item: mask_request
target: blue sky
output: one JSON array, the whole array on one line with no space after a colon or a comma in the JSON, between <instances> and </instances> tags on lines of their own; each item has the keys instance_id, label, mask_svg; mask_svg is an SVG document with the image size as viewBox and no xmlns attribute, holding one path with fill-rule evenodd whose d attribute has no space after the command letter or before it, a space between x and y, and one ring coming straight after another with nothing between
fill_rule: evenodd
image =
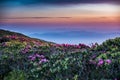
<instances>
[{"instance_id":1,"label":"blue sky","mask_svg":"<svg viewBox=\"0 0 120 80\"><path fill-rule=\"evenodd\" d=\"M120 1L118 0L2 0L0 3L1 10L0 15L0 29L4 29L22 33L29 36L38 38L43 39L48 41L52 41L58 43L70 43L75 44L80 43L80 42L89 44L90 43L94 42L98 42L100 43L110 38L119 37L120 27L119 19L120 17L119 12L120 14L119 6L120 8Z\"/></svg>"}]
</instances>

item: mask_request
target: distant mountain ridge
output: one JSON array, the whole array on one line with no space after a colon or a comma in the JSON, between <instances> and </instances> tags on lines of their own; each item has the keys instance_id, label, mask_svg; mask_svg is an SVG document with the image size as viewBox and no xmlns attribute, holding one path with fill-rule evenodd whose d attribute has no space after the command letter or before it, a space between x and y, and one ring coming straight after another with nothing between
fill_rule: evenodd
<instances>
[{"instance_id":1,"label":"distant mountain ridge","mask_svg":"<svg viewBox=\"0 0 120 80\"><path fill-rule=\"evenodd\" d=\"M14 35L18 36L19 37L24 37L24 38L29 40L32 41L36 41L48 44L51 43L49 44L53 43L52 44L60 43L58 44L67 43L69 42L71 44L77 44L82 43L88 44L96 42L101 44L103 40L104 41L108 39L112 38L112 39L116 37L120 37L120 36L119 32L115 33L99 33L95 32L79 31L72 31L60 32L56 32L40 33L34 33L26 36L26 35L20 33L7 30L0 29L0 38L5 36ZM100 39L102 40L100 43ZM77 42L77 40L78 40L80 41ZM75 42L76 40L76 43ZM85 42L86 40L86 43Z\"/></svg>"},{"instance_id":2,"label":"distant mountain ridge","mask_svg":"<svg viewBox=\"0 0 120 80\"><path fill-rule=\"evenodd\" d=\"M120 35L120 33L99 33L95 32L81 31L68 31L64 32L55 32L41 33L43 34L39 33L34 33L29 35L32 37L36 37L41 38L39 37L50 38L54 37L59 38L70 38L68 37L75 38L86 38L84 39L89 38L103 38L107 36L109 36Z\"/></svg>"}]
</instances>

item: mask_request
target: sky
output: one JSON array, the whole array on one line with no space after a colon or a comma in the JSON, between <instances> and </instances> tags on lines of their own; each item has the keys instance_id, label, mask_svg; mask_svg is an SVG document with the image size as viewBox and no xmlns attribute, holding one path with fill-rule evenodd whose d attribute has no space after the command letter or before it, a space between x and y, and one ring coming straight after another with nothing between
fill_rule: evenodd
<instances>
[{"instance_id":1,"label":"sky","mask_svg":"<svg viewBox=\"0 0 120 80\"><path fill-rule=\"evenodd\" d=\"M120 16L120 9L119 11L120 5L120 1L118 0L4 0L0 2L0 10L1 8L0 15L0 29L5 29L14 31L26 34L27 35L32 37L36 37L42 39L59 43L76 43L74 44L81 42L85 43L89 43L97 41L101 42L107 39L112 38L118 36L119 38L120 26L119 20ZM56 36L59 35L59 37ZM98 35L93 35L96 34ZM87 40L90 39L89 41Z\"/></svg>"}]
</instances>

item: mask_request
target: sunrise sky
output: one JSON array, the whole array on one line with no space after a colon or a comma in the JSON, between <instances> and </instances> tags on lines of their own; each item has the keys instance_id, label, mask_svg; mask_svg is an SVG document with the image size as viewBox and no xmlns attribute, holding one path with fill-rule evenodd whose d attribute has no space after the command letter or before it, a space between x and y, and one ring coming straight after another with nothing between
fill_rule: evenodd
<instances>
[{"instance_id":1,"label":"sunrise sky","mask_svg":"<svg viewBox=\"0 0 120 80\"><path fill-rule=\"evenodd\" d=\"M120 4L119 0L5 0L0 2L1 11L0 14L0 29L5 29L14 31L21 32L25 34L30 36L35 37L41 38L46 40L61 43L78 43L82 41L80 40L84 40L83 43L90 43L93 41L94 43L95 39L97 41L96 37L100 36L99 38L103 40L107 39L112 37L120 36L119 34L120 30L119 21L120 15L120 9L119 11L120 5L118 4ZM87 41L88 37L92 40L91 41ZM99 35L96 35L94 36L92 35L97 33L99 33ZM59 36L56 40L55 38L58 34ZM76 34L81 34L78 36L76 36ZM62 33L66 34L66 35L62 35ZM91 35L89 34L91 31ZM69 33L70 36L68 36ZM106 35L106 36L104 35L105 33ZM88 36L83 36L86 35ZM48 35L49 33L49 37ZM65 38L66 36L66 40ZM94 37L94 41L93 39Z\"/></svg>"}]
</instances>

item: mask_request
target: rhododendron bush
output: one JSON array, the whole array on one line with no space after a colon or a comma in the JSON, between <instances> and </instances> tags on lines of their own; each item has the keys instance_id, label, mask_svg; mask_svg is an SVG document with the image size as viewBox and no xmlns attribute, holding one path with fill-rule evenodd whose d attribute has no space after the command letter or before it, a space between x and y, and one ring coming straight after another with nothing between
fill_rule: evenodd
<instances>
[{"instance_id":1,"label":"rhododendron bush","mask_svg":"<svg viewBox=\"0 0 120 80\"><path fill-rule=\"evenodd\" d=\"M92 46L88 46L84 44L73 45L71 44L65 44L45 43L34 39L23 37L22 37L15 35L10 35L6 36L2 36L0 39L0 80L108 80L119 80L120 78L120 38L111 39L106 41L100 45L96 43L91 45Z\"/></svg>"}]
</instances>

